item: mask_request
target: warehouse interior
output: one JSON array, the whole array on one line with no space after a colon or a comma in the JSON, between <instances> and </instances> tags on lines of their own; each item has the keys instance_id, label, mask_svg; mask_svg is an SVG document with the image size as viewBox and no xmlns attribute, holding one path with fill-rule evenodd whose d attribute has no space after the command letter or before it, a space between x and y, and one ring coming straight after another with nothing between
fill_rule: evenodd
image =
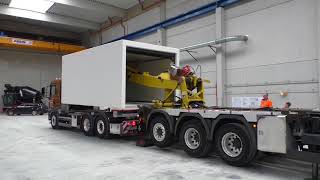
<instances>
[{"instance_id":1,"label":"warehouse interior","mask_svg":"<svg viewBox=\"0 0 320 180\"><path fill-rule=\"evenodd\" d=\"M320 153L313 155L315 162L307 162L285 157L284 154L277 155L273 152L262 152L259 148L254 163L244 167L231 166L213 152L206 158L192 158L183 153L179 142L168 148L147 147L136 147L136 140L145 135L100 139L82 135L84 120L75 124L81 129L68 131L63 128L56 131L52 119L54 111L65 110L63 88L70 87L63 80L63 71L83 68L79 79L68 79L68 83L78 83L79 92L67 91L76 97L77 93L84 92L82 104L76 104L82 111L89 107L88 112L97 108L86 99L106 100L112 96L118 102L134 101L138 108L144 103L152 104L166 97L163 107L169 97L175 98L177 102L183 102L183 98L186 94L171 91L146 87L129 82L130 76L121 83L123 72L128 73L128 68L136 68L142 76L146 71L162 82L170 78L180 86L181 78L157 76L175 65L180 68L191 67L193 75L204 81L204 95L202 108L213 107L217 111L225 107L236 109L243 108L249 113L254 109L260 109L265 94L270 99L276 112L281 111L290 102L290 108L300 111L315 112L320 111L320 1L314 0L162 0L0 0L0 97L0 168L0 179L151 179L303 179L312 176L313 180L318 179ZM95 61L89 57L96 47L105 47L123 40L139 42L136 46L146 47L145 51L134 49L119 57L127 59L116 68L118 59L113 59L115 51L107 51L102 57L104 63L110 62L107 68L102 67L94 69L95 65L66 67L68 58L75 54L88 51L88 63ZM41 96L39 102L35 102L35 98L25 103L17 99L14 105L7 106L6 93L10 94L8 86L15 87L15 95L22 97L23 88L30 87L33 95ZM311 140L317 144L312 152L320 152L320 113L312 130L318 135ZM103 84L111 89L120 84L127 89L118 88L98 94L99 84ZM181 114L175 112L176 104L167 111L176 114L169 118L179 120ZM112 69L120 75L121 79L108 74ZM70 125L75 128L73 120L78 114L70 116ZM62 100L50 99L52 94L59 95ZM112 112L113 106L107 107L103 110ZM182 128L177 123L169 129ZM90 74L98 75L94 80L90 80ZM91 81L90 87L84 87L87 81ZM194 111L198 107L191 107L188 112ZM97 71L105 71L101 77ZM152 122L140 128L148 128ZM251 116L259 120L259 115ZM110 132L114 132L110 124ZM35 112L34 108L41 108ZM94 124L98 127L97 120Z\"/></svg>"}]
</instances>

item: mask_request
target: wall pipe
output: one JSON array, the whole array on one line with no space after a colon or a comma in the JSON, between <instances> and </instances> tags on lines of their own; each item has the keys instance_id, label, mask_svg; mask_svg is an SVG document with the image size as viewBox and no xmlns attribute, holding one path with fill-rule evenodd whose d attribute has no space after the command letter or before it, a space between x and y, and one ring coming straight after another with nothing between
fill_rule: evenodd
<instances>
[{"instance_id":1,"label":"wall pipe","mask_svg":"<svg viewBox=\"0 0 320 180\"><path fill-rule=\"evenodd\" d=\"M224 38L211 41L190 46L182 48L180 48L180 51L187 51L195 49L197 49L205 47L209 47L211 46L220 44L229 42L234 41L246 41L248 40L248 36L246 35L237 35L235 36L231 36Z\"/></svg>"},{"instance_id":2,"label":"wall pipe","mask_svg":"<svg viewBox=\"0 0 320 180\"><path fill-rule=\"evenodd\" d=\"M225 7L236 3L242 0L219 0L212 3L205 5L201 7L182 14L175 17L170 18L162 22L153 25L143 29L115 39L111 41L107 42L107 43L123 39L131 40L134 39L144 36L157 31L158 29L165 28L165 29L170 27L195 18L198 17L211 13L215 12L216 8L221 7Z\"/></svg>"}]
</instances>

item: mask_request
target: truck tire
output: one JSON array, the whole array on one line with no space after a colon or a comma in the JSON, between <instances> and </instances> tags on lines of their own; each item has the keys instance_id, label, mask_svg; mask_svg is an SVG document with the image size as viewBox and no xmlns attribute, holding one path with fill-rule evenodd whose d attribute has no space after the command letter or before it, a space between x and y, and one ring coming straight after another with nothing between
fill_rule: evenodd
<instances>
[{"instance_id":1,"label":"truck tire","mask_svg":"<svg viewBox=\"0 0 320 180\"><path fill-rule=\"evenodd\" d=\"M95 120L96 124L95 133L99 138L108 138L112 137L110 135L110 127L108 119L107 119L102 116L97 116Z\"/></svg>"},{"instance_id":2,"label":"truck tire","mask_svg":"<svg viewBox=\"0 0 320 180\"><path fill-rule=\"evenodd\" d=\"M222 125L218 130L216 134L216 144L217 150L222 159L227 163L234 166L244 166L249 164L254 158L256 154L257 150L256 146L250 137L249 133L245 126L237 123L230 123L228 124Z\"/></svg>"},{"instance_id":3,"label":"truck tire","mask_svg":"<svg viewBox=\"0 0 320 180\"><path fill-rule=\"evenodd\" d=\"M153 144L157 146L158 147L163 148L168 147L173 144L173 137L171 133L170 132L170 127L168 122L162 115L158 115L151 119L151 122L149 130Z\"/></svg>"},{"instance_id":4,"label":"truck tire","mask_svg":"<svg viewBox=\"0 0 320 180\"><path fill-rule=\"evenodd\" d=\"M82 116L82 119L81 128L83 132L86 136L93 136L94 134L95 125L94 127L94 121L92 117L93 116L91 116L87 114L86 114Z\"/></svg>"},{"instance_id":5,"label":"truck tire","mask_svg":"<svg viewBox=\"0 0 320 180\"><path fill-rule=\"evenodd\" d=\"M53 129L59 129L60 127L59 126L58 119L58 115L57 114L53 114L51 117L51 119L50 123Z\"/></svg>"},{"instance_id":6,"label":"truck tire","mask_svg":"<svg viewBox=\"0 0 320 180\"><path fill-rule=\"evenodd\" d=\"M6 112L8 116L14 116L15 115L14 110L8 109Z\"/></svg>"},{"instance_id":7,"label":"truck tire","mask_svg":"<svg viewBox=\"0 0 320 180\"><path fill-rule=\"evenodd\" d=\"M30 113L34 116L35 116L39 113L35 110L34 110Z\"/></svg>"},{"instance_id":8,"label":"truck tire","mask_svg":"<svg viewBox=\"0 0 320 180\"><path fill-rule=\"evenodd\" d=\"M204 128L201 123L202 122L196 121L187 121L183 126L179 136L180 142L182 145L185 152L192 157L204 157L208 155L211 149L212 145L212 143L207 141L207 134Z\"/></svg>"}]
</instances>

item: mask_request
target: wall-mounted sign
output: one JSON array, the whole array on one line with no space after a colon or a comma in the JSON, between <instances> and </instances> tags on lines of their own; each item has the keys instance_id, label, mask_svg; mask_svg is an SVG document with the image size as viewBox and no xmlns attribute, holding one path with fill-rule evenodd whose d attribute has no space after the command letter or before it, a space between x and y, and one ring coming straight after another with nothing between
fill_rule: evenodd
<instances>
[{"instance_id":1,"label":"wall-mounted sign","mask_svg":"<svg viewBox=\"0 0 320 180\"><path fill-rule=\"evenodd\" d=\"M260 106L260 104L262 97L232 97L232 107L247 108L259 108Z\"/></svg>"},{"instance_id":2,"label":"wall-mounted sign","mask_svg":"<svg viewBox=\"0 0 320 180\"><path fill-rule=\"evenodd\" d=\"M12 43L22 45L26 45L31 46L33 43L34 42L30 40L18 39L13 38L12 41Z\"/></svg>"}]
</instances>

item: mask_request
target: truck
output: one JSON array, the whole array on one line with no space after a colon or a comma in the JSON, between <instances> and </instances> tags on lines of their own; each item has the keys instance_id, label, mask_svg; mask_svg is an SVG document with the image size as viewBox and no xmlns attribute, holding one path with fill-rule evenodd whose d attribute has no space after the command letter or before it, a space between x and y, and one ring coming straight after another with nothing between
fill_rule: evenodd
<instances>
[{"instance_id":1,"label":"truck","mask_svg":"<svg viewBox=\"0 0 320 180\"><path fill-rule=\"evenodd\" d=\"M62 126L80 128L86 136L97 136L101 138L111 138L116 135L124 136L135 135L142 136L145 141L161 148L166 148L177 142L181 144L185 152L192 157L205 157L214 149L226 163L236 166L242 166L247 165L253 161L259 151L264 152L279 153L292 158L315 163L313 169L317 171L320 160L320 111L301 109L253 108L209 107L205 106L204 85L207 81L197 76L191 68L187 66L179 68L180 49L173 48L125 40L121 40L79 52L63 56L61 86L61 107L51 109L48 116L53 130Z\"/></svg>"}]
</instances>

